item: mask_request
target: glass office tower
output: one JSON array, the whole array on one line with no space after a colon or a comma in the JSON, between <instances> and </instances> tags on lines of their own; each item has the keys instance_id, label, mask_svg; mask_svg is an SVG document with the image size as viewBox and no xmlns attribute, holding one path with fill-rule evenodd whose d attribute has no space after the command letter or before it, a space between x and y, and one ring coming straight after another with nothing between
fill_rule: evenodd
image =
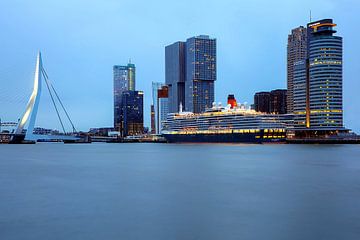
<instances>
[{"instance_id":1,"label":"glass office tower","mask_svg":"<svg viewBox=\"0 0 360 240\"><path fill-rule=\"evenodd\" d=\"M134 91L135 89L135 69L136 69L134 64L129 63L127 66L121 66L117 65L113 66L113 83L114 105L114 129L117 131L121 131L122 114L121 109L122 93L125 91L129 90Z\"/></svg>"},{"instance_id":2,"label":"glass office tower","mask_svg":"<svg viewBox=\"0 0 360 240\"><path fill-rule=\"evenodd\" d=\"M122 112L123 116L122 127L122 135L123 137L143 134L144 130L143 121L143 91L124 91L122 94Z\"/></svg>"},{"instance_id":3,"label":"glass office tower","mask_svg":"<svg viewBox=\"0 0 360 240\"><path fill-rule=\"evenodd\" d=\"M325 19L320 21L307 24L310 32L308 56L309 66L309 89L310 125L312 128L323 129L337 129L343 127L343 113L342 90L342 38L333 34L337 32L332 28L336 26L331 19Z\"/></svg>"},{"instance_id":4,"label":"glass office tower","mask_svg":"<svg viewBox=\"0 0 360 240\"><path fill-rule=\"evenodd\" d=\"M307 24L308 43L307 50L307 58L302 61L295 63L294 92L294 118L295 128L304 128L312 130L321 130L328 131L344 129L343 124L342 78L342 38L338 36L333 35L337 32L332 28L336 26L330 18L318 21Z\"/></svg>"}]
</instances>

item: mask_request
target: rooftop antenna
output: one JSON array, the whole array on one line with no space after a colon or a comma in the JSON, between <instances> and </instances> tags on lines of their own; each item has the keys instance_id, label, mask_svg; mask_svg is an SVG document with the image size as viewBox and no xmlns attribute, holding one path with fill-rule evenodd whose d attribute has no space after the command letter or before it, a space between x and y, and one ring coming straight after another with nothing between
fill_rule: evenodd
<instances>
[{"instance_id":1,"label":"rooftop antenna","mask_svg":"<svg viewBox=\"0 0 360 240\"><path fill-rule=\"evenodd\" d=\"M131 64L131 58L129 58L129 64Z\"/></svg>"},{"instance_id":2,"label":"rooftop antenna","mask_svg":"<svg viewBox=\"0 0 360 240\"><path fill-rule=\"evenodd\" d=\"M310 9L310 22L312 22L312 11Z\"/></svg>"}]
</instances>

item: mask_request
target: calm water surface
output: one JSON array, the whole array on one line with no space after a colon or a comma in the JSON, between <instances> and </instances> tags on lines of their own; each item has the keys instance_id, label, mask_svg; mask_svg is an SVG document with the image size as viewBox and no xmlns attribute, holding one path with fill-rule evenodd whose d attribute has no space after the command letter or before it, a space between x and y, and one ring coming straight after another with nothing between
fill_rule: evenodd
<instances>
[{"instance_id":1,"label":"calm water surface","mask_svg":"<svg viewBox=\"0 0 360 240\"><path fill-rule=\"evenodd\" d=\"M360 145L225 145L203 144L199 145L185 144L86 144L82 145L44 144L32 145L0 145L0 240L23 239L165 239L308 239L360 239Z\"/></svg>"}]
</instances>

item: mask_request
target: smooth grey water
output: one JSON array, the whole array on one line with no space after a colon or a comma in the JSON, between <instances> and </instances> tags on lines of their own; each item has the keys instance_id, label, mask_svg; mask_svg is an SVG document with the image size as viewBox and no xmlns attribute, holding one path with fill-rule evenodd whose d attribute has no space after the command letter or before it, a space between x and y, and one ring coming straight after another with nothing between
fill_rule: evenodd
<instances>
[{"instance_id":1,"label":"smooth grey water","mask_svg":"<svg viewBox=\"0 0 360 240\"><path fill-rule=\"evenodd\" d=\"M199 145L185 144L86 144L82 145L46 144L30 145L0 145L0 240L21 239L154 239L305 239L360 239L360 145L226 145L204 144Z\"/></svg>"}]
</instances>

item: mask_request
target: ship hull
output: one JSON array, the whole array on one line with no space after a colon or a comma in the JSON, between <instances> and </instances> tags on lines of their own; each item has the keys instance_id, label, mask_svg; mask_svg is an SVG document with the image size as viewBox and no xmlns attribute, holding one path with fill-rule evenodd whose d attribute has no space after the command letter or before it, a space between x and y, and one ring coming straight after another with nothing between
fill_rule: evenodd
<instances>
[{"instance_id":1,"label":"ship hull","mask_svg":"<svg viewBox=\"0 0 360 240\"><path fill-rule=\"evenodd\" d=\"M253 134L251 133L247 134L228 133L230 134L164 134L164 136L169 143L183 143L181 142L190 143L194 142L201 143L252 143L256 144L267 143L286 143L286 137L276 138L272 137L270 138L266 137L265 139L263 135Z\"/></svg>"}]
</instances>

